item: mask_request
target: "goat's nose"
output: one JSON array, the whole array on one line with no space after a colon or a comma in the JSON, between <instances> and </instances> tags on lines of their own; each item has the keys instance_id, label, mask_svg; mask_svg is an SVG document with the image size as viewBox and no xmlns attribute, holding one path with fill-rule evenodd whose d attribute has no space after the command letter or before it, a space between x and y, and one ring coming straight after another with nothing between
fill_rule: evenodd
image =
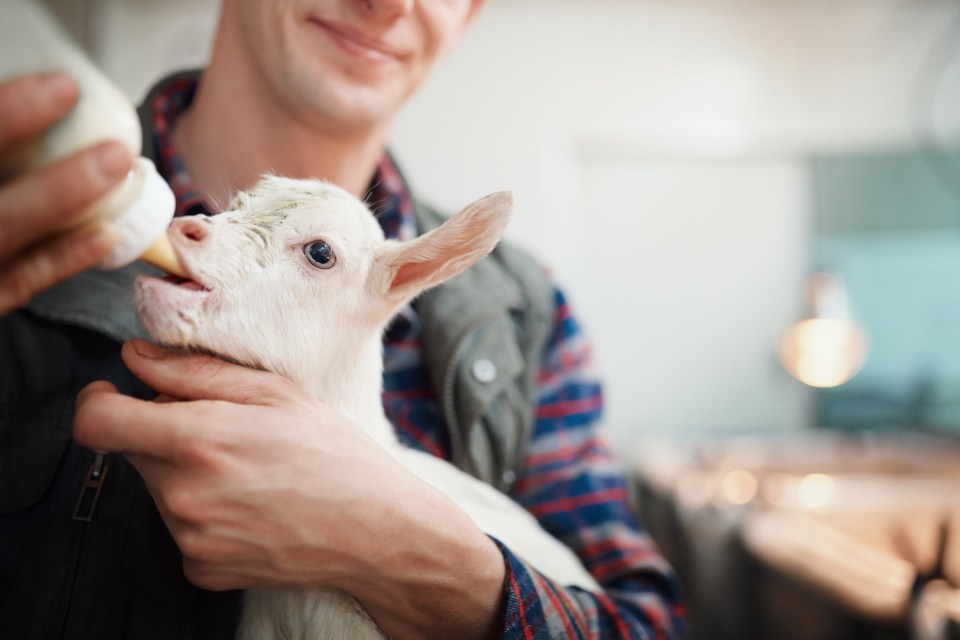
<instances>
[{"instance_id":1,"label":"goat's nose","mask_svg":"<svg viewBox=\"0 0 960 640\"><path fill-rule=\"evenodd\" d=\"M202 242L208 237L209 233L207 226L203 221L190 218L180 218L174 220L171 225L170 229L175 233L182 236L188 240L195 242Z\"/></svg>"}]
</instances>

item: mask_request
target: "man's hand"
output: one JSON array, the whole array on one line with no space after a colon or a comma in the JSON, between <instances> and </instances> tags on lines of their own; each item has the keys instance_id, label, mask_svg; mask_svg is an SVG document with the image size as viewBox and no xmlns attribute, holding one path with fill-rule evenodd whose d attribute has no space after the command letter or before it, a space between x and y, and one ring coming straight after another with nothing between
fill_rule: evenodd
<instances>
[{"instance_id":1,"label":"man's hand","mask_svg":"<svg viewBox=\"0 0 960 640\"><path fill-rule=\"evenodd\" d=\"M25 304L35 294L92 266L109 253L115 241L112 229L106 224L87 225L66 233L57 233L86 207L108 192L130 169L132 160L126 148L115 142L106 142L79 152L47 166L20 174L0 184L0 315ZM77 86L68 76L56 74L27 76L0 83L0 164L35 141L43 132L72 109L78 98Z\"/></svg>"},{"instance_id":2,"label":"man's hand","mask_svg":"<svg viewBox=\"0 0 960 640\"><path fill-rule=\"evenodd\" d=\"M414 476L340 412L312 398L284 377L231 364L209 356L168 351L139 340L124 345L123 358L132 372L161 394L161 401L145 402L122 395L108 382L94 382L79 394L73 434L81 445L97 450L122 452L140 472L164 520L184 556L184 569L189 580L207 589L337 587L354 595L390 637L485 637L497 617L505 566L499 550L450 500Z\"/></svg>"}]
</instances>

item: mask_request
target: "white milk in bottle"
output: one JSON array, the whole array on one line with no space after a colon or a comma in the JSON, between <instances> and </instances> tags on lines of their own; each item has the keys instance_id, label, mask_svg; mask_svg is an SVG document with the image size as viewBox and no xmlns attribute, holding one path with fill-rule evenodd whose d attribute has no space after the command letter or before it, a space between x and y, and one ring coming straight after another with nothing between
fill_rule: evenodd
<instances>
[{"instance_id":1,"label":"white milk in bottle","mask_svg":"<svg viewBox=\"0 0 960 640\"><path fill-rule=\"evenodd\" d=\"M128 99L87 58L70 40L44 8L32 0L0 0L0 81L32 73L64 72L75 80L79 88L80 99L73 110L44 133L36 142L10 157L0 158L0 181L8 179L28 169L43 166L99 142L113 139L125 145L136 160L130 172L116 187L69 222L72 229L99 218L109 220L116 230L118 241L113 251L97 266L106 269L117 268L141 258L169 272L184 275L165 233L175 209L175 197L149 159L141 157L141 129L136 111Z\"/></svg>"}]
</instances>

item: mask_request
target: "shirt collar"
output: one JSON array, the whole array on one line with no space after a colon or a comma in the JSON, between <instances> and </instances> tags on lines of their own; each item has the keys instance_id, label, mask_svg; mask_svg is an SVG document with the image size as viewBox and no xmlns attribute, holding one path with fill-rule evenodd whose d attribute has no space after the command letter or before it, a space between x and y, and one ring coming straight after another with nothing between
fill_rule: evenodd
<instances>
[{"instance_id":1,"label":"shirt collar","mask_svg":"<svg viewBox=\"0 0 960 640\"><path fill-rule=\"evenodd\" d=\"M158 170L171 186L177 201L176 216L216 213L210 210L179 155L172 140L173 124L192 102L200 76L199 74L179 76L169 81L154 94L149 106L153 128L153 137L158 159ZM364 200L376 217L386 237L401 240L408 240L416 237L417 231L412 198L390 154L385 151L370 184Z\"/></svg>"}]
</instances>

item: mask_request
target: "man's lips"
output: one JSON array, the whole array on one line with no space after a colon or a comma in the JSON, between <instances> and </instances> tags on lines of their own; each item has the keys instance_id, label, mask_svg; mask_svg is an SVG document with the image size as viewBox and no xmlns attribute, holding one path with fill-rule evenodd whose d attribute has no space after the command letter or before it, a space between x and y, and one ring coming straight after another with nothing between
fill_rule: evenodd
<instances>
[{"instance_id":1,"label":"man's lips","mask_svg":"<svg viewBox=\"0 0 960 640\"><path fill-rule=\"evenodd\" d=\"M379 39L365 34L360 31L341 23L311 18L309 22L329 36L330 39L342 49L355 56L364 58L372 61L385 62L402 58L401 53L393 47Z\"/></svg>"}]
</instances>

